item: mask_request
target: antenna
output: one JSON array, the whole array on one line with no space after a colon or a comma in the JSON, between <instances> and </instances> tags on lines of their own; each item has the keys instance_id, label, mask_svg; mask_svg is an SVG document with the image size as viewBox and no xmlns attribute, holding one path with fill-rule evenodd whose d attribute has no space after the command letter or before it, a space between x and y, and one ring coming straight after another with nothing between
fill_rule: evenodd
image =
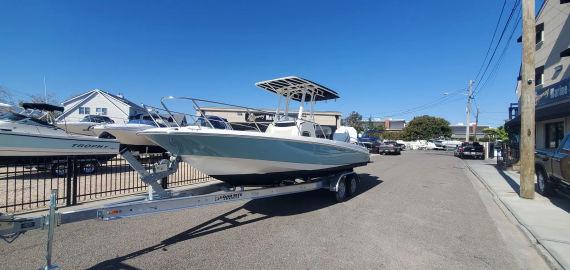
<instances>
[{"instance_id":1,"label":"antenna","mask_svg":"<svg viewBox=\"0 0 570 270\"><path fill-rule=\"evenodd\" d=\"M44 74L43 78L44 90L44 95L46 105L48 103L47 92L46 79Z\"/></svg>"}]
</instances>

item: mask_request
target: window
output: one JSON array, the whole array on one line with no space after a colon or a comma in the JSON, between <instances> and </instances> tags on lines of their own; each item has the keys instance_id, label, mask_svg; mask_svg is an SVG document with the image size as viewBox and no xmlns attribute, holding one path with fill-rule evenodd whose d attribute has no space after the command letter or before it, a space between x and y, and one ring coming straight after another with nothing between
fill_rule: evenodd
<instances>
[{"instance_id":1,"label":"window","mask_svg":"<svg viewBox=\"0 0 570 270\"><path fill-rule=\"evenodd\" d=\"M542 85L544 81L544 66L542 66L535 69L535 86Z\"/></svg>"},{"instance_id":2,"label":"window","mask_svg":"<svg viewBox=\"0 0 570 270\"><path fill-rule=\"evenodd\" d=\"M89 115L90 113L90 108L88 107L79 107L79 114L85 114Z\"/></svg>"},{"instance_id":3,"label":"window","mask_svg":"<svg viewBox=\"0 0 570 270\"><path fill-rule=\"evenodd\" d=\"M553 123L547 123L545 126L546 135L545 138L545 147L548 148L558 148L559 145L564 136L564 122L555 122Z\"/></svg>"},{"instance_id":4,"label":"window","mask_svg":"<svg viewBox=\"0 0 570 270\"><path fill-rule=\"evenodd\" d=\"M544 37L544 23L542 23L536 26L536 35L535 40L536 44L537 44L543 41Z\"/></svg>"},{"instance_id":5,"label":"window","mask_svg":"<svg viewBox=\"0 0 570 270\"><path fill-rule=\"evenodd\" d=\"M107 108L96 108L96 114L99 115L107 115Z\"/></svg>"}]
</instances>

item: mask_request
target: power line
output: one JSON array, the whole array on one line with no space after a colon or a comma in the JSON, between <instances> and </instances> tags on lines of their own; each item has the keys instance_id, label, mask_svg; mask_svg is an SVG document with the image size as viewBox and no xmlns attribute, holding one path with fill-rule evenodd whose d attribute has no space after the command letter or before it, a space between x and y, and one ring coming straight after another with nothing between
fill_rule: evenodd
<instances>
[{"instance_id":1,"label":"power line","mask_svg":"<svg viewBox=\"0 0 570 270\"><path fill-rule=\"evenodd\" d=\"M427 109L435 107L458 100L459 99L463 99L463 96L456 97L456 95L462 93L466 89L459 89L453 91L449 93L445 96L441 97L424 104L406 109L405 110L395 111L388 115L384 115L380 117L373 117L376 118L387 118L415 113Z\"/></svg>"},{"instance_id":2,"label":"power line","mask_svg":"<svg viewBox=\"0 0 570 270\"><path fill-rule=\"evenodd\" d=\"M501 11L497 20L493 34L483 61L475 77L477 79L481 73L482 70L484 65L487 60L487 58L489 55L490 51L495 39L495 37L503 15L504 9L506 5L506 0L504 0L501 10Z\"/></svg>"},{"instance_id":3,"label":"power line","mask_svg":"<svg viewBox=\"0 0 570 270\"><path fill-rule=\"evenodd\" d=\"M519 6L520 2L519 0L516 0L515 3L512 8L508 18L504 26L500 36L488 62L480 78L476 78L477 81L482 81L486 74L488 70L488 69L493 61L495 55L503 39L505 33L508 28L513 17L514 13L518 6ZM476 88L474 92L477 92L480 87L480 84L477 84Z\"/></svg>"},{"instance_id":4,"label":"power line","mask_svg":"<svg viewBox=\"0 0 570 270\"><path fill-rule=\"evenodd\" d=\"M488 76L483 83L478 85L479 86L476 90L474 94L474 97L486 87L489 82L489 81L493 81L497 75L499 69L507 52L511 45L511 41L513 40L514 35L521 20L520 15L521 11L520 8L516 16L517 19L515 24L512 28L511 32L507 40L499 57Z\"/></svg>"}]
</instances>

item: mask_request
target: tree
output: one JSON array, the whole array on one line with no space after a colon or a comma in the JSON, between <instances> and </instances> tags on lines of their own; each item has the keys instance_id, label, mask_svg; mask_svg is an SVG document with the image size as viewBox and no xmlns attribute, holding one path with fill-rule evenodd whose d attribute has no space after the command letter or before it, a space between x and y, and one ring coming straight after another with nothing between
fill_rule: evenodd
<instances>
[{"instance_id":1,"label":"tree","mask_svg":"<svg viewBox=\"0 0 570 270\"><path fill-rule=\"evenodd\" d=\"M425 115L422 116L416 117L408 123L408 125L403 129L402 136L405 140L415 140L420 139L424 140L442 137L451 137L451 130L449 122L443 118Z\"/></svg>"},{"instance_id":2,"label":"tree","mask_svg":"<svg viewBox=\"0 0 570 270\"><path fill-rule=\"evenodd\" d=\"M352 111L346 119L345 118L344 125L352 127L356 129L358 133L362 132L364 129L364 128L362 124L362 117L358 112Z\"/></svg>"},{"instance_id":3,"label":"tree","mask_svg":"<svg viewBox=\"0 0 570 270\"><path fill-rule=\"evenodd\" d=\"M503 126L501 126L497 128L487 128L482 131L485 133L485 138L489 141L493 141L500 140L504 142L508 141L509 137L507 132Z\"/></svg>"},{"instance_id":4,"label":"tree","mask_svg":"<svg viewBox=\"0 0 570 270\"><path fill-rule=\"evenodd\" d=\"M11 106L14 102L13 97L10 91L6 88L2 86L0 86L0 103L11 104Z\"/></svg>"},{"instance_id":5,"label":"tree","mask_svg":"<svg viewBox=\"0 0 570 270\"><path fill-rule=\"evenodd\" d=\"M387 131L382 134L382 137L387 140L398 140L403 139L403 132L399 131Z\"/></svg>"}]
</instances>

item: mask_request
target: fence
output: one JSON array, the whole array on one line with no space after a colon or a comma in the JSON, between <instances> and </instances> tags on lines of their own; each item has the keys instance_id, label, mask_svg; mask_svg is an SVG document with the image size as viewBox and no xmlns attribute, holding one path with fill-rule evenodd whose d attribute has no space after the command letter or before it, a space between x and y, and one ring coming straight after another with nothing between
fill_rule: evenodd
<instances>
[{"instance_id":1,"label":"fence","mask_svg":"<svg viewBox=\"0 0 570 270\"><path fill-rule=\"evenodd\" d=\"M97 158L64 157L56 159L45 159L35 158L15 160L4 160L0 165L0 212L18 212L47 207L51 190L58 189L58 206L71 206L82 202L145 191L147 187L139 178L138 173L132 169L126 161L119 156L108 156ZM198 171L182 161L177 172L169 176L167 180L161 184L165 187L170 187L194 184L213 180L210 177ZM148 155L141 159L141 163L148 168L163 158L159 155Z\"/></svg>"},{"instance_id":2,"label":"fence","mask_svg":"<svg viewBox=\"0 0 570 270\"><path fill-rule=\"evenodd\" d=\"M515 145L503 144L500 149L500 155L497 160L498 165L504 168L508 168L511 167L519 161L520 157L519 149L518 145Z\"/></svg>"}]
</instances>

